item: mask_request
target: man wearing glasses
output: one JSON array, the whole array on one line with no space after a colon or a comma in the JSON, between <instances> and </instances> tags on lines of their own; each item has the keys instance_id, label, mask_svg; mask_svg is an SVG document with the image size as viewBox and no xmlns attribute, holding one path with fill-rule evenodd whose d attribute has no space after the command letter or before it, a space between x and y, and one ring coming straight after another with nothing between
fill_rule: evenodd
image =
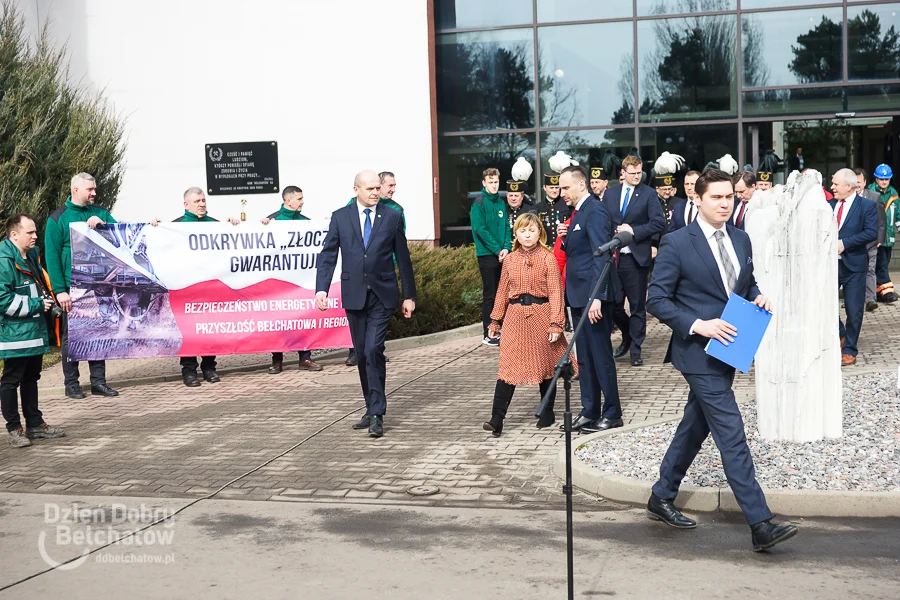
<instances>
[{"instance_id":1,"label":"man wearing glasses","mask_svg":"<svg viewBox=\"0 0 900 600\"><path fill-rule=\"evenodd\" d=\"M614 351L614 357L619 358L630 352L632 366L642 366L641 348L646 335L646 311L645 306L649 274L652 264L653 237L660 235L666 230L666 217L656 192L642 182L642 159L633 152L622 161L624 179L623 183L607 190L602 200L612 218L616 233L626 230L633 235L633 243L618 252L616 268L629 305L630 315L625 311L624 302L617 305L612 318L622 333L622 344Z\"/></svg>"}]
</instances>

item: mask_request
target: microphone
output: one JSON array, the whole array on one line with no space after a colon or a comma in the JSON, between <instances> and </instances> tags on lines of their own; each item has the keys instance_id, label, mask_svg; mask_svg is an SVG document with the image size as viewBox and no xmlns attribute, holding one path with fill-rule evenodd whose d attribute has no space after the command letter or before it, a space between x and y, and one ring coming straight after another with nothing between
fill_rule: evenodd
<instances>
[{"instance_id":1,"label":"microphone","mask_svg":"<svg viewBox=\"0 0 900 600\"><path fill-rule=\"evenodd\" d=\"M620 248L625 247L631 244L633 240L633 235L627 231L621 231L614 236L612 240L603 245L595 252L595 256L600 256L614 251Z\"/></svg>"}]
</instances>

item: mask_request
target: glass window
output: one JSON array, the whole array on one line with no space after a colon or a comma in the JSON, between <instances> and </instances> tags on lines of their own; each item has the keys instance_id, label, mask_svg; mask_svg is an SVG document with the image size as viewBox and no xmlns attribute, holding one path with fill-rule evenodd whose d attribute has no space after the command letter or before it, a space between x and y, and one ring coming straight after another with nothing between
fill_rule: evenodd
<instances>
[{"instance_id":1,"label":"glass window","mask_svg":"<svg viewBox=\"0 0 900 600\"><path fill-rule=\"evenodd\" d=\"M745 87L782 86L815 83L838 82L843 80L842 63L842 8L830 8L746 14L742 16L743 83Z\"/></svg>"},{"instance_id":2,"label":"glass window","mask_svg":"<svg viewBox=\"0 0 900 600\"><path fill-rule=\"evenodd\" d=\"M784 145L788 154L787 163L798 147L802 148L805 168L815 169L822 174L824 186L830 189L832 176L838 170L851 164L851 149L854 145L851 122L841 119L824 119L808 121L788 121L784 123Z\"/></svg>"},{"instance_id":3,"label":"glass window","mask_svg":"<svg viewBox=\"0 0 900 600\"><path fill-rule=\"evenodd\" d=\"M840 86L826 88L812 88L758 91L744 92L743 116L748 117L790 115L832 114L842 111L842 94Z\"/></svg>"},{"instance_id":4,"label":"glass window","mask_svg":"<svg viewBox=\"0 0 900 600\"><path fill-rule=\"evenodd\" d=\"M435 0L435 11L436 29L454 29L503 26L510 25L531 24L533 20L533 0L491 0L487 3L483 0Z\"/></svg>"},{"instance_id":5,"label":"glass window","mask_svg":"<svg viewBox=\"0 0 900 600\"><path fill-rule=\"evenodd\" d=\"M741 6L742 10L748 10L766 8L779 8L787 6L801 5L822 4L835 3L833 4L842 4L833 0L741 0Z\"/></svg>"},{"instance_id":6,"label":"glass window","mask_svg":"<svg viewBox=\"0 0 900 600\"><path fill-rule=\"evenodd\" d=\"M474 198L478 197L482 188L482 173L486 168L499 168L501 183L510 178L511 169L518 157L523 156L536 168L528 184L529 194L534 193L537 172L536 165L535 134L494 134L496 135L445 136L438 139L440 198L441 244L456 244L473 243L469 218L469 212Z\"/></svg>"},{"instance_id":7,"label":"glass window","mask_svg":"<svg viewBox=\"0 0 900 600\"><path fill-rule=\"evenodd\" d=\"M690 170L702 171L706 164L730 153L738 161L737 147L738 149L738 124L723 125L684 126L664 127L642 127L640 131L640 153L644 162L645 170L649 171L652 167L656 157L665 151L683 156L685 160L685 166L678 175L678 196L684 198L684 193L682 185L684 173Z\"/></svg>"},{"instance_id":8,"label":"glass window","mask_svg":"<svg viewBox=\"0 0 900 600\"><path fill-rule=\"evenodd\" d=\"M860 112L871 111L881 111L888 110L895 111L900 104L900 83L895 84L883 85L849 86L845 88L848 102L848 111Z\"/></svg>"},{"instance_id":9,"label":"glass window","mask_svg":"<svg viewBox=\"0 0 900 600\"><path fill-rule=\"evenodd\" d=\"M465 131L534 128L534 54L532 29L507 30L438 35L436 51L436 71L438 126L441 131Z\"/></svg>"},{"instance_id":10,"label":"glass window","mask_svg":"<svg viewBox=\"0 0 900 600\"><path fill-rule=\"evenodd\" d=\"M560 150L568 154L586 168L599 163L608 148L613 150L615 154L621 158L627 155L635 143L635 132L633 128L621 129L554 132L541 134L541 149L542 173L552 173L548 162L551 156L555 155Z\"/></svg>"},{"instance_id":11,"label":"glass window","mask_svg":"<svg viewBox=\"0 0 900 600\"><path fill-rule=\"evenodd\" d=\"M732 117L737 115L737 97L735 77L736 18L732 15L647 20L638 22L640 113L641 122L669 121Z\"/></svg>"},{"instance_id":12,"label":"glass window","mask_svg":"<svg viewBox=\"0 0 900 600\"><path fill-rule=\"evenodd\" d=\"M893 79L900 78L900 2L891 4L862 6L852 6L848 8L848 75L850 80Z\"/></svg>"},{"instance_id":13,"label":"glass window","mask_svg":"<svg viewBox=\"0 0 900 600\"><path fill-rule=\"evenodd\" d=\"M693 14L702 12L736 10L736 0L637 0L637 16L647 16L671 14Z\"/></svg>"},{"instance_id":14,"label":"glass window","mask_svg":"<svg viewBox=\"0 0 900 600\"><path fill-rule=\"evenodd\" d=\"M538 54L540 58L540 77L541 125L545 127L567 127L633 123L634 88L633 83L633 26L619 23L594 24L542 27L538 29ZM603 40L602 60L598 60L597 40Z\"/></svg>"},{"instance_id":15,"label":"glass window","mask_svg":"<svg viewBox=\"0 0 900 600\"><path fill-rule=\"evenodd\" d=\"M633 16L633 7L630 1L611 2L607 0L595 0L588 2L581 0L538 0L537 11L538 22L552 22L627 18Z\"/></svg>"}]
</instances>

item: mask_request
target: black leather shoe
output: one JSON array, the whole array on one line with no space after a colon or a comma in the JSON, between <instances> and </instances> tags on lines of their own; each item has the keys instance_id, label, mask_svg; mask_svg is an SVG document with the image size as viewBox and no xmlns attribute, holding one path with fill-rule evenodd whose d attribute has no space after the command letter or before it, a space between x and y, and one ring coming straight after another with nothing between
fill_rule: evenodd
<instances>
[{"instance_id":1,"label":"black leather shoe","mask_svg":"<svg viewBox=\"0 0 900 600\"><path fill-rule=\"evenodd\" d=\"M626 344L624 341L614 350L614 358L618 359L624 356L629 353L631 345L631 341Z\"/></svg>"},{"instance_id":2,"label":"black leather shoe","mask_svg":"<svg viewBox=\"0 0 900 600\"><path fill-rule=\"evenodd\" d=\"M641 355L637 354L632 354L631 357L631 365L636 367L643 366L643 361Z\"/></svg>"},{"instance_id":3,"label":"black leather shoe","mask_svg":"<svg viewBox=\"0 0 900 600\"><path fill-rule=\"evenodd\" d=\"M185 386L190 387L200 387L201 383L196 372L189 373L183 374L183 382Z\"/></svg>"},{"instance_id":4,"label":"black leather shoe","mask_svg":"<svg viewBox=\"0 0 900 600\"><path fill-rule=\"evenodd\" d=\"M268 370L268 374L280 374L283 370L283 363L279 361L280 362L273 362L271 366L270 366Z\"/></svg>"},{"instance_id":5,"label":"black leather shoe","mask_svg":"<svg viewBox=\"0 0 900 600\"><path fill-rule=\"evenodd\" d=\"M585 425L594 421L581 415L572 423L572 431L577 431L581 429ZM564 423L558 428L562 431L566 430L565 429L565 424Z\"/></svg>"},{"instance_id":6,"label":"black leather shoe","mask_svg":"<svg viewBox=\"0 0 900 600\"><path fill-rule=\"evenodd\" d=\"M386 363L389 363L390 362L390 358L386 355L384 357Z\"/></svg>"},{"instance_id":7,"label":"black leather shoe","mask_svg":"<svg viewBox=\"0 0 900 600\"><path fill-rule=\"evenodd\" d=\"M769 519L760 523L751 526L753 551L758 552L764 551L769 549L780 543L789 539L797 534L799 530L795 525L790 524L784 525L774 524Z\"/></svg>"},{"instance_id":8,"label":"black leather shoe","mask_svg":"<svg viewBox=\"0 0 900 600\"><path fill-rule=\"evenodd\" d=\"M379 438L383 436L383 417L380 415L371 415L370 422L368 432L369 437L375 438Z\"/></svg>"},{"instance_id":9,"label":"black leather shoe","mask_svg":"<svg viewBox=\"0 0 900 600\"><path fill-rule=\"evenodd\" d=\"M687 529L696 528L697 522L685 516L676 508L672 502L664 500L652 493L647 505L647 516L652 520L662 521L673 528Z\"/></svg>"},{"instance_id":10,"label":"black leather shoe","mask_svg":"<svg viewBox=\"0 0 900 600\"><path fill-rule=\"evenodd\" d=\"M604 417L591 422L581 427L581 431L585 433L593 433L601 431L605 431L610 429L622 427L624 423L621 418L612 420Z\"/></svg>"},{"instance_id":11,"label":"black leather shoe","mask_svg":"<svg viewBox=\"0 0 900 600\"><path fill-rule=\"evenodd\" d=\"M873 301L874 302L867 302L865 306L865 310L868 312L872 312L878 308L878 303Z\"/></svg>"},{"instance_id":12,"label":"black leather shoe","mask_svg":"<svg viewBox=\"0 0 900 600\"><path fill-rule=\"evenodd\" d=\"M345 366L358 366L358 360L355 351L351 349L348 354L348 356L345 362Z\"/></svg>"},{"instance_id":13,"label":"black leather shoe","mask_svg":"<svg viewBox=\"0 0 900 600\"><path fill-rule=\"evenodd\" d=\"M86 396L78 385L74 385L70 386L66 386L65 392L65 396L75 399L84 399Z\"/></svg>"},{"instance_id":14,"label":"black leather shoe","mask_svg":"<svg viewBox=\"0 0 900 600\"><path fill-rule=\"evenodd\" d=\"M491 432L493 437L500 437L502 433L503 423L503 419L496 416L492 416L491 420L483 423L483 430Z\"/></svg>"},{"instance_id":15,"label":"black leather shoe","mask_svg":"<svg viewBox=\"0 0 900 600\"><path fill-rule=\"evenodd\" d=\"M370 416L366 413L359 421L351 427L356 430L364 429L368 429L370 424Z\"/></svg>"},{"instance_id":16,"label":"black leather shoe","mask_svg":"<svg viewBox=\"0 0 900 600\"><path fill-rule=\"evenodd\" d=\"M212 383L217 383L221 381L221 380L217 373L215 369L211 369L209 370L203 371L203 377L207 382Z\"/></svg>"},{"instance_id":17,"label":"black leather shoe","mask_svg":"<svg viewBox=\"0 0 900 600\"><path fill-rule=\"evenodd\" d=\"M119 392L111 388L106 384L91 385L91 395L99 395L109 397L114 397L119 395Z\"/></svg>"}]
</instances>

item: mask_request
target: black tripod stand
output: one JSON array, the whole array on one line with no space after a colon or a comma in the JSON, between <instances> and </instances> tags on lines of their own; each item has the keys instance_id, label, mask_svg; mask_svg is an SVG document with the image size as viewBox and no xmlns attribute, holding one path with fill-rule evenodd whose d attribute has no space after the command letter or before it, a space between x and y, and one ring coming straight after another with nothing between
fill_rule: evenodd
<instances>
[{"instance_id":1,"label":"black tripod stand","mask_svg":"<svg viewBox=\"0 0 900 600\"><path fill-rule=\"evenodd\" d=\"M629 236L620 235L620 241L626 239L625 243L610 248L604 247L595 252L595 256L607 255L601 274L590 295L564 355L557 365L549 387L539 406L536 414L539 418L547 408L550 396L556 388L560 377L564 378L565 404L564 421L566 462L565 469L565 483L562 489L566 497L567 531L567 564L568 596L569 600L574 598L573 518L572 457L572 417L570 397L574 370L570 357L576 338L588 319L588 310L596 298L608 275L612 262L612 251L615 247L627 245L631 240Z\"/></svg>"}]
</instances>

